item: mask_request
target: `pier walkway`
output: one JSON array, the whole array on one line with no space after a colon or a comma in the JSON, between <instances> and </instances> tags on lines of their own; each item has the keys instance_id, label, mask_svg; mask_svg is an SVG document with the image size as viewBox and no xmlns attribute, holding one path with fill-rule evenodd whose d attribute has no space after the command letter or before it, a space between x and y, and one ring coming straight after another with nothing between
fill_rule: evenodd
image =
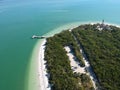
<instances>
[{"instance_id":1,"label":"pier walkway","mask_svg":"<svg viewBox=\"0 0 120 90\"><path fill-rule=\"evenodd\" d=\"M45 36L40 36L34 35L33 34L32 39L43 39L48 37Z\"/></svg>"}]
</instances>

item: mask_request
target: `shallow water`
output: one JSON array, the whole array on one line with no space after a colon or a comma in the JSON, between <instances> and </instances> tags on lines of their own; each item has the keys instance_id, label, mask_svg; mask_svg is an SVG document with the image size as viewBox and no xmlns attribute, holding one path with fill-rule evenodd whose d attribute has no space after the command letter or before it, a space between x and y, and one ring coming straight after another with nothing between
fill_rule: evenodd
<instances>
[{"instance_id":1,"label":"shallow water","mask_svg":"<svg viewBox=\"0 0 120 90\"><path fill-rule=\"evenodd\" d=\"M33 0L0 0L0 37L1 35L0 42L0 90L24 90L27 80L26 78L28 74L29 70L29 65L31 61L31 56L35 45L38 40L31 40L31 36L34 34L41 35L43 35L58 27L62 26L69 23L78 22L87 22L87 21L91 22L96 21L100 21L103 19L107 22L114 23L120 25L120 18L119 20L120 12L120 1L118 0L72 0L74 1L66 0ZM59 30L61 29L56 29L56 33Z\"/></svg>"}]
</instances>

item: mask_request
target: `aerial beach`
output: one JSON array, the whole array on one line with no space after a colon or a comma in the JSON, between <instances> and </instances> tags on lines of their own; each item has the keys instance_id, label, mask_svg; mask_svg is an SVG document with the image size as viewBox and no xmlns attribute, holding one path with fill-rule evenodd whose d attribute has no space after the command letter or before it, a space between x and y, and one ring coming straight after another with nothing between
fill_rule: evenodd
<instances>
[{"instance_id":1,"label":"aerial beach","mask_svg":"<svg viewBox=\"0 0 120 90\"><path fill-rule=\"evenodd\" d=\"M28 90L34 90L32 89L36 90L40 90L38 89L43 90L50 90L50 86L49 88L50 84L48 82L47 71L45 62L46 62L44 59L44 55L45 47L46 39L42 39L44 40L38 40L38 41L33 51L33 53L34 53L32 58L30 59L33 60L34 60L34 61L31 61L30 70L31 74L30 72L29 76L30 74L29 79ZM77 25L75 22L75 24L71 23L73 24L67 24L61 27L51 31L51 32L48 33L43 36L45 36L49 37L53 36L58 33L59 33L64 30L71 30L81 25L82 25L86 24L90 24L92 25L98 23L102 23L100 22L95 22L83 23L81 24L81 22L78 23L77 21ZM119 27L119 25L107 23L104 24L111 25L118 27ZM81 71L80 72L84 73L83 69L82 68L77 72ZM71 61L71 65L76 66L73 61L73 64ZM89 66L87 62L86 61L86 65ZM72 55L69 57L73 57ZM35 62L35 58L36 60L36 64ZM68 48L67 50L69 51ZM35 67L36 65L36 69ZM93 78L92 76L91 78Z\"/></svg>"},{"instance_id":2,"label":"aerial beach","mask_svg":"<svg viewBox=\"0 0 120 90\"><path fill-rule=\"evenodd\" d=\"M44 56L44 52L43 54L44 50L43 46L44 47L43 45L45 44L45 40L44 39L42 40L38 40L38 41L35 46L33 50L32 55L30 62L28 69L29 68L28 72L29 70L29 74L26 75L28 76L26 76L28 80L27 84L26 87L27 85L27 90L34 90L32 89L37 90L38 90L42 87L40 87L41 85L39 84L44 82L41 82L40 76L41 74L39 73L44 71L44 77L46 75L45 72L47 72L43 70L45 70L45 67L44 62L45 62L43 58L44 57L40 58L42 57L40 56ZM52 31L42 36L52 37L50 36L53 36L55 34L59 33L64 30L66 30L70 28L77 27L78 26L80 22L78 24L78 21L76 25L76 23L74 24L67 24L61 27L57 28L53 30L50 30ZM42 67L44 67L42 71L41 70L41 64L42 64ZM41 63L40 64L40 61L43 62ZM48 83L47 80L46 83ZM43 83L42 85L44 85Z\"/></svg>"},{"instance_id":3,"label":"aerial beach","mask_svg":"<svg viewBox=\"0 0 120 90\"><path fill-rule=\"evenodd\" d=\"M74 59L75 58L74 53L75 52L71 53L70 49L67 48L68 54L64 52L63 56L67 55L66 60L62 57L63 62L58 62L52 63L53 67L50 71L49 67L46 71L46 65L50 66L46 61L50 60L48 59L44 60L43 58L46 54L42 54L48 45L43 46L44 40L47 40L50 36L54 40L56 37L61 41L69 40L65 37L65 39L60 39L58 36L62 37L60 33L67 30L71 31L73 34L73 28L76 37L80 37L78 39L84 47L84 50L79 50L82 56L83 51L87 52L87 57L90 61L90 63L84 63L87 64L91 64L93 67L101 85L105 86L106 90L115 90L113 89L119 90L119 79L119 75L118 71L120 70L119 66L120 64L118 61L120 60L119 55L119 36L120 36L118 28L120 24L119 15L120 17L120 1L116 0L72 0L74 1L64 0L60 1L56 0L48 1L50 0L20 0L22 1L14 0L0 0L0 34L1 38L0 39L1 43L0 52L0 72L1 70L0 79L0 90L40 90L46 87L48 90L51 83L52 87L56 81L55 87L59 90L57 87L65 87L64 85L71 87L69 90L73 89L71 86L77 85L77 81L81 79L85 75L87 69L84 67L79 67L80 63L76 63ZM113 31L109 32L105 32L100 29L101 33L90 30L87 32L83 30L82 32L74 29L80 29L80 25L82 25L84 30L84 24L90 24L90 28L94 23L100 23L104 18L105 24L113 26ZM46 39L31 39L32 35L44 36L49 37ZM78 77L79 79L74 78L78 76L80 75L76 75L74 77L74 73L79 72L83 72L83 76ZM88 85L92 86L91 82L86 83L79 81L82 86ZM58 79L51 78L49 73L54 75L58 73ZM68 72L66 72L64 77L61 71L65 71L68 70ZM46 83L43 88L43 82L47 82ZM59 47L55 49L59 51ZM50 56L52 59L53 54ZM72 62L70 63L65 61L69 61ZM55 46L54 42L52 46ZM53 74L51 70L55 72ZM42 80L41 77L45 77ZM56 54L61 52L56 52ZM61 79L59 74L61 74ZM59 43L56 40L55 42ZM69 33L69 31L65 36ZM91 37L97 38L95 39ZM69 56L71 59L69 60ZM86 58L82 58L83 60ZM64 61L67 63L63 63ZM69 74L69 70L71 70ZM47 77L49 77L50 81ZM89 77L87 80L89 81ZM90 78L94 80L96 79ZM94 34L90 33L93 32ZM63 81L64 83L60 82ZM59 65L56 64L59 63ZM63 66L60 65L63 64ZM73 78L73 80L70 79ZM49 81L49 85L48 82Z\"/></svg>"}]
</instances>

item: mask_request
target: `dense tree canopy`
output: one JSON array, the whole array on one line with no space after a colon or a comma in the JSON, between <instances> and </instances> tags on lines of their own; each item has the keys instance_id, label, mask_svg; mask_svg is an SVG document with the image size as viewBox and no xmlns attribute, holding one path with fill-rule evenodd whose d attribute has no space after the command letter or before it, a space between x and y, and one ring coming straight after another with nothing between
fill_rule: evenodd
<instances>
[{"instance_id":1,"label":"dense tree canopy","mask_svg":"<svg viewBox=\"0 0 120 90\"><path fill-rule=\"evenodd\" d=\"M93 68L95 73L97 76L100 83L101 87L102 90L120 90L120 58L120 29L114 26L110 26L111 28L111 30L104 30L100 31L95 28L97 26L95 25L82 25L84 26L80 26L72 31L72 32L77 38L82 45L91 64ZM87 28L84 28L85 27Z\"/></svg>"},{"instance_id":2,"label":"dense tree canopy","mask_svg":"<svg viewBox=\"0 0 120 90\"><path fill-rule=\"evenodd\" d=\"M71 33L67 30L65 31L64 31L59 34L54 35L53 37L47 38L47 40L45 52L45 60L47 61L46 65L47 63L47 68L48 72L50 75L49 82L52 86L52 90L95 90L92 87L92 85L90 81L90 80L87 75L81 75L81 74L76 77L76 74L74 73L73 72L70 65L70 60L68 58L67 53L64 48L66 46L71 46L74 53L77 58L78 61L81 62L82 62L82 58L80 52L79 53L79 48ZM85 83L83 79L82 78L86 79L87 81L87 83ZM84 62L83 64L80 66L84 66Z\"/></svg>"},{"instance_id":3,"label":"dense tree canopy","mask_svg":"<svg viewBox=\"0 0 120 90\"><path fill-rule=\"evenodd\" d=\"M70 62L67 55L66 56L66 52L64 49L65 46L71 46L72 50L77 58L77 60L82 64L80 65L84 67L84 61L82 60L82 56L79 50L80 50L80 48L78 44L79 43L81 44L90 63L96 75L99 82L98 82L100 86L99 87L100 90L120 90L120 44L120 29L114 26L109 26L110 30L107 29L99 30L96 28L98 24L91 25L89 24L85 24L87 25L82 25L72 30L72 32L67 31L69 30L64 31L59 34L57 34L52 37L47 38L46 48L45 51L45 59L47 62L47 68L48 72L50 75L49 81L52 86L52 90L94 90L94 88L92 86L90 78L85 74L73 73L70 66ZM74 36L77 37L75 41L75 39Z\"/></svg>"}]
</instances>

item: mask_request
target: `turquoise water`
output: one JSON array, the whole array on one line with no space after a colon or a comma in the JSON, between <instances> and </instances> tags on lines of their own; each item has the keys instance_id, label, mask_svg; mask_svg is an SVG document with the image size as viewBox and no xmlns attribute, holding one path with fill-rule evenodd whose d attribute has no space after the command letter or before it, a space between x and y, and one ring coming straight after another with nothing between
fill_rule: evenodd
<instances>
[{"instance_id":1,"label":"turquoise water","mask_svg":"<svg viewBox=\"0 0 120 90\"><path fill-rule=\"evenodd\" d=\"M26 80L29 70L29 65L31 61L32 52L38 40L31 40L30 37L34 34L43 35L53 30L58 27L62 26L66 24L75 22L100 21L104 18L106 22L114 23L120 25L120 18L119 20L120 12L120 1L118 0L66 0L16 0L0 0L0 52L0 90L24 90L27 81Z\"/></svg>"}]
</instances>

